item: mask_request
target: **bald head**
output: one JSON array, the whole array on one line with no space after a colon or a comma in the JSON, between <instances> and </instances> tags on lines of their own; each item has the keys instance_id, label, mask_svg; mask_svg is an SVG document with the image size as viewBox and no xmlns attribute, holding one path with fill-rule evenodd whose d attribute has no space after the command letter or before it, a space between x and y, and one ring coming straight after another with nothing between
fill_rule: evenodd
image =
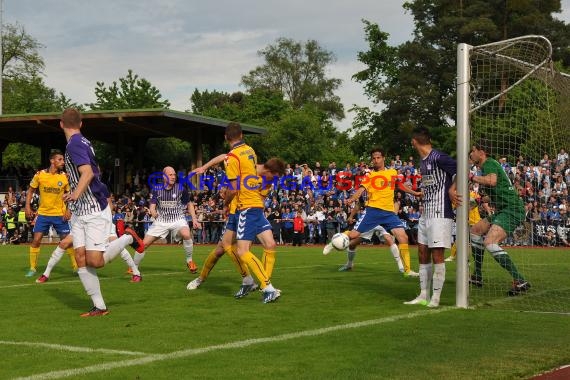
<instances>
[{"instance_id":1,"label":"bald head","mask_svg":"<svg viewBox=\"0 0 570 380\"><path fill-rule=\"evenodd\" d=\"M176 172L173 167L168 166L163 169L163 173L166 181L167 178L168 180L168 187L170 187L174 185L176 181L176 176L177 176Z\"/></svg>"}]
</instances>

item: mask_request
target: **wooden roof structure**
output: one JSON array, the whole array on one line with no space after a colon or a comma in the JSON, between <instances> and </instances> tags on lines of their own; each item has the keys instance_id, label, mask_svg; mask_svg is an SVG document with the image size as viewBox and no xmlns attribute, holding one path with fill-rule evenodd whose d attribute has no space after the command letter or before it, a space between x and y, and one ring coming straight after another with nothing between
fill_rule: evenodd
<instances>
[{"instance_id":1,"label":"wooden roof structure","mask_svg":"<svg viewBox=\"0 0 570 380\"><path fill-rule=\"evenodd\" d=\"M124 151L121 147L128 146L133 147L135 152L133 159L135 166L141 167L144 155L145 145L149 138L174 137L190 142L192 146L192 167L202 166L203 145L208 145L211 152L220 152L223 146L225 129L229 121L201 116L190 113L166 109L132 109L128 110L93 111L82 112L82 132L88 139L105 142L115 146L121 172L124 171ZM18 142L41 147L42 163L49 164L49 156L51 149L56 148L63 151L66 145L63 133L59 125L61 112L7 115L0 116L0 153L4 150L9 143ZM266 132L264 128L240 123L244 134L262 134ZM121 180L115 190L120 192L124 184Z\"/></svg>"}]
</instances>

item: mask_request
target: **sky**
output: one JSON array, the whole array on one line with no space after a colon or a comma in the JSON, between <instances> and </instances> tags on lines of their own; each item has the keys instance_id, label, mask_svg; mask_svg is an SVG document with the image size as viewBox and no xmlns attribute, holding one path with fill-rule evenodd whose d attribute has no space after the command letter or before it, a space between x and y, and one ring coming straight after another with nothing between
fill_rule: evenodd
<instances>
[{"instance_id":1,"label":"sky","mask_svg":"<svg viewBox=\"0 0 570 380\"><path fill-rule=\"evenodd\" d=\"M190 110L190 96L195 89L231 92L245 90L240 85L241 77L264 62L257 53L283 36L298 41L316 40L325 49L334 53L336 60L329 68L329 77L339 78L344 82L337 92L347 111L353 105L376 107L364 96L362 86L351 79L353 74L365 67L356 60L358 52L367 50L362 19L377 23L382 30L390 34L389 44L396 45L411 39L413 27L412 17L402 7L404 1L388 0L214 0L112 0L3 0L3 23L21 23L27 32L45 46L40 52L45 61L45 83L78 103L95 102L94 90L98 81L108 85L126 75L129 69L152 83L171 104L171 110ZM562 13L557 17L570 23L570 0L562 0ZM347 118L336 124L342 131L350 127L353 115L347 112Z\"/></svg>"}]
</instances>

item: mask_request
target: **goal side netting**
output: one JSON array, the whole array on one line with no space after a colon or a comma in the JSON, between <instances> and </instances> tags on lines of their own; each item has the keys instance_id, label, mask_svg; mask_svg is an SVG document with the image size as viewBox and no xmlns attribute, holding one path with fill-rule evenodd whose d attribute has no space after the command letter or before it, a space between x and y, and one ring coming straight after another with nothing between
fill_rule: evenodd
<instances>
[{"instance_id":1,"label":"goal side netting","mask_svg":"<svg viewBox=\"0 0 570 380\"><path fill-rule=\"evenodd\" d=\"M458 45L458 189L463 192L465 201L457 216L459 247L457 265L458 265L457 306L483 305L527 311L570 313L570 247L568 247L568 186L570 186L570 162L566 153L570 149L570 76L558 71L552 59L552 48L549 40L541 36L526 36L479 46ZM515 216L504 224L515 223L501 244L502 251L495 251L494 257L487 246L481 260L480 278L475 278L475 257L470 242L468 215L471 207L478 207L481 217L493 222L497 220L495 214L502 207L491 202L487 204L489 188L468 182L469 174L481 175L481 168L469 161L470 148L483 140L487 146L488 156L500 164L524 207L525 216L518 222ZM514 296L508 294L517 271L531 286L529 290ZM516 268L514 268L496 253L506 252Z\"/></svg>"}]
</instances>

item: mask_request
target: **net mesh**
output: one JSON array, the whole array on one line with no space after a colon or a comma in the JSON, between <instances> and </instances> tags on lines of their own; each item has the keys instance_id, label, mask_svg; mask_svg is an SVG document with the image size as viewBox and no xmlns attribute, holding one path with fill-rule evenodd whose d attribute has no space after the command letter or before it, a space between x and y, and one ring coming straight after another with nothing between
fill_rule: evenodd
<instances>
[{"instance_id":1,"label":"net mesh","mask_svg":"<svg viewBox=\"0 0 570 380\"><path fill-rule=\"evenodd\" d=\"M513 261L519 271L531 285L531 289L523 295L508 298L507 293L511 286L512 276L486 250L483 256L483 287L470 286L470 305L495 304L520 310L570 313L570 253L566 245L569 226L567 214L568 191L566 185L570 185L569 158L563 154L570 148L570 77L556 70L551 59L552 49L549 41L542 36L529 36L476 47L470 50L470 128L472 143L482 138L489 142L488 155L500 162L525 206L526 218L500 245ZM484 207L479 207L483 218L486 214ZM484 193L484 188L475 186L475 190ZM472 166L472 172L481 169ZM491 203L490 213L495 212ZM471 257L471 271L474 265Z\"/></svg>"}]
</instances>

